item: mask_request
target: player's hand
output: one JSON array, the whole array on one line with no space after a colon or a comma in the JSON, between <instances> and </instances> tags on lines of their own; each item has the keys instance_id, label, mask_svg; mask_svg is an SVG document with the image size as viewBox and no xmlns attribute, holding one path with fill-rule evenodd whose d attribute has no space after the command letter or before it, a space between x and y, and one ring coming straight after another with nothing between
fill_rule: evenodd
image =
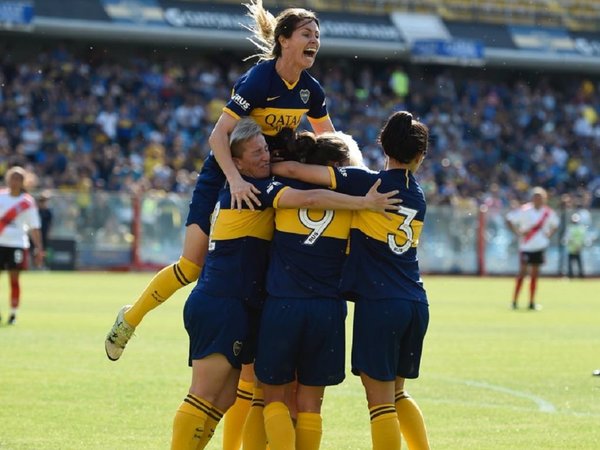
<instances>
[{"instance_id":1,"label":"player's hand","mask_svg":"<svg viewBox=\"0 0 600 450\"><path fill-rule=\"evenodd\" d=\"M390 217L385 211L398 211L398 204L403 203L400 198L392 198L400 192L395 190L384 193L380 193L377 189L381 184L381 179L378 179L373 185L365 196L365 200L367 205L367 209L378 212L381 212L386 218L390 219Z\"/></svg>"},{"instance_id":2,"label":"player's hand","mask_svg":"<svg viewBox=\"0 0 600 450\"><path fill-rule=\"evenodd\" d=\"M45 252L40 250L36 248L34 251L34 260L35 266L39 268L43 267Z\"/></svg>"},{"instance_id":3,"label":"player's hand","mask_svg":"<svg viewBox=\"0 0 600 450\"><path fill-rule=\"evenodd\" d=\"M256 195L261 193L253 184L246 181L240 177L239 179L232 183L230 183L231 201L231 209L241 210L244 204L246 204L250 210L255 210L255 205L260 207L261 203Z\"/></svg>"}]
</instances>

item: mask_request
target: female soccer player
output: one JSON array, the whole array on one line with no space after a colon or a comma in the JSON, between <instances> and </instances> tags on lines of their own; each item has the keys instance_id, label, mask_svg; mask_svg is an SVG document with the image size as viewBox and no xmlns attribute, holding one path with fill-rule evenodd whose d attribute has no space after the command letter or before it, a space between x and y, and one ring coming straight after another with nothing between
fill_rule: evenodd
<instances>
[{"instance_id":1,"label":"female soccer player","mask_svg":"<svg viewBox=\"0 0 600 450\"><path fill-rule=\"evenodd\" d=\"M387 158L386 170L376 172L355 168L332 168L288 162L273 165L273 173L280 176L295 178L311 183L331 187L338 191L355 195L365 192L375 179L382 179L381 190L398 189L402 203L390 220L366 211L355 211L351 227L349 253L342 272L341 289L345 298L355 301L352 358L352 372L360 376L366 393L371 420L372 449L400 450L401 430L411 450L429 448L423 417L417 405L404 390L405 379L418 377L423 342L429 319L428 302L419 271L416 250L423 225L426 208L425 197L414 176L426 156L428 143L428 130L425 125L413 119L410 113L402 111L391 115L380 133L380 141Z\"/></svg>"},{"instance_id":2,"label":"female soccer player","mask_svg":"<svg viewBox=\"0 0 600 450\"><path fill-rule=\"evenodd\" d=\"M197 279L206 256L211 214L215 205L218 192L227 179L231 190L233 207L239 209L245 204L250 208L259 205L256 188L241 177L233 162L228 142L231 131L241 117L250 116L260 125L272 150L284 148L277 141L299 125L301 119L305 114L317 134L334 129L326 109L324 92L320 84L306 72L313 64L320 45L318 18L312 12L298 8L286 9L275 18L263 8L261 0L257 0L246 5L255 23L253 30L255 43L260 51L256 56L262 60L236 82L230 99L213 129L209 141L212 152L205 162L193 194L187 221L182 255L179 261L163 269L155 276L134 305L127 305L122 308L104 343L109 360L116 360L120 357L128 341L146 313L168 299L175 291Z\"/></svg>"}]
</instances>

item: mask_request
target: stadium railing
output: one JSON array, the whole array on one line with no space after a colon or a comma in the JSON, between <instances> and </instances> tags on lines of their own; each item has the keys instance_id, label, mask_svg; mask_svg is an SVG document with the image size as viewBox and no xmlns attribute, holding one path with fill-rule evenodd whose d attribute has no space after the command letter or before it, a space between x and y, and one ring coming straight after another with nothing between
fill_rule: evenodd
<instances>
[{"instance_id":1,"label":"stadium railing","mask_svg":"<svg viewBox=\"0 0 600 450\"><path fill-rule=\"evenodd\" d=\"M178 259L181 251L190 196L171 193L149 192L140 197L127 194L102 192L86 195L56 192L51 199L53 223L49 238L61 243L62 258L69 247L75 252L74 270L155 270ZM478 275L513 275L518 267L518 252L515 239L504 223L505 210L491 211L475 207L429 206L424 229L420 239L418 255L423 273ZM600 243L598 232L600 221L600 210L594 210L588 238L590 244L583 252L586 275L600 276ZM542 272L547 275L560 275L566 272L566 255L557 232L547 253ZM569 211L563 211L562 216L570 217ZM54 267L63 268L60 260ZM52 254L48 266L53 267Z\"/></svg>"}]
</instances>

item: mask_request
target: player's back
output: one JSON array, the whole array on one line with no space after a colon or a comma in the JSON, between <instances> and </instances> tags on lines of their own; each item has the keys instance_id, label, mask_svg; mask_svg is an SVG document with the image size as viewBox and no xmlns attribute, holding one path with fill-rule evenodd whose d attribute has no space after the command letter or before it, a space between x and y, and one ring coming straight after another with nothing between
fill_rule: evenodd
<instances>
[{"instance_id":1,"label":"player's back","mask_svg":"<svg viewBox=\"0 0 600 450\"><path fill-rule=\"evenodd\" d=\"M426 204L423 192L411 172L405 169L396 169L378 172L374 172L358 168L339 168L334 171L338 191L354 195L364 195L377 179L381 179L380 193L398 189L402 201L397 212L389 212L390 220L379 213L364 210L356 212L353 218L350 238L349 253L342 276L342 290L350 299L365 298L373 299L404 298L416 301L426 302L426 296L420 276L417 255L417 248L423 225L426 211Z\"/></svg>"},{"instance_id":2,"label":"player's back","mask_svg":"<svg viewBox=\"0 0 600 450\"><path fill-rule=\"evenodd\" d=\"M352 216L351 211L306 209L275 209L275 232L273 237L267 282L268 294L274 296L300 298L339 298L339 282L345 257ZM285 180L285 184L298 189L316 188L317 187L293 180Z\"/></svg>"}]
</instances>

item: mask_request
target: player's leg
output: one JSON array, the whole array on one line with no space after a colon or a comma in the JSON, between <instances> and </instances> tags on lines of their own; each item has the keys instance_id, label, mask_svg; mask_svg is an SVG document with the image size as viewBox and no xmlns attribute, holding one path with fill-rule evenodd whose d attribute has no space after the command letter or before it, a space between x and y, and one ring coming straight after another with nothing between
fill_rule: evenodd
<instances>
[{"instance_id":1,"label":"player's leg","mask_svg":"<svg viewBox=\"0 0 600 450\"><path fill-rule=\"evenodd\" d=\"M337 299L309 298L303 302L306 313L305 323L310 324L310 332L304 333L301 343L297 367L297 392L295 397L297 401L296 444L297 450L319 450L322 434L322 424L321 407L326 386L341 384L345 377L345 321L347 313L346 302Z\"/></svg>"},{"instance_id":2,"label":"player's leg","mask_svg":"<svg viewBox=\"0 0 600 450\"><path fill-rule=\"evenodd\" d=\"M397 347L395 335L398 321L403 317L398 317L394 309L394 304L390 301L357 301L355 305L353 328L352 363L352 373L360 376L366 394L370 416L370 422L372 445L373 450L399 450L401 441L399 424L394 403L394 383L396 375L397 359Z\"/></svg>"},{"instance_id":3,"label":"player's leg","mask_svg":"<svg viewBox=\"0 0 600 450\"><path fill-rule=\"evenodd\" d=\"M529 309L534 310L540 306L536 304L535 300L537 288L537 283L539 275L539 270L540 264L531 264L530 279L529 305Z\"/></svg>"},{"instance_id":4,"label":"player's leg","mask_svg":"<svg viewBox=\"0 0 600 450\"><path fill-rule=\"evenodd\" d=\"M252 363L243 365L238 385L237 386L236 399L233 405L227 412L224 419L223 436L223 450L238 450L242 442L242 436L245 422L252 405L253 400L254 380L254 371Z\"/></svg>"},{"instance_id":5,"label":"player's leg","mask_svg":"<svg viewBox=\"0 0 600 450\"><path fill-rule=\"evenodd\" d=\"M285 402L286 400L286 390L290 388L289 384L275 385L265 384L263 381L263 388L265 400L265 407L263 412L265 428L270 450L294 450L296 437L294 426L289 409Z\"/></svg>"},{"instance_id":6,"label":"player's leg","mask_svg":"<svg viewBox=\"0 0 600 450\"><path fill-rule=\"evenodd\" d=\"M267 442L264 420L264 394L262 385L257 379L253 391L253 395L251 407L246 419L243 432L243 450L265 450Z\"/></svg>"},{"instance_id":7,"label":"player's leg","mask_svg":"<svg viewBox=\"0 0 600 450\"><path fill-rule=\"evenodd\" d=\"M516 309L518 305L518 299L523 283L524 278L527 274L527 254L522 252L519 256L519 271L516 278L514 292L512 302L512 308Z\"/></svg>"},{"instance_id":8,"label":"player's leg","mask_svg":"<svg viewBox=\"0 0 600 450\"><path fill-rule=\"evenodd\" d=\"M192 361L192 383L188 394L179 407L174 417L171 450L194 450L203 448L202 443L206 446L208 434L212 435L210 431L212 425L213 430L223 414L223 407L228 407L218 401L221 394L233 378L235 387L239 374L239 370L233 368L225 356L221 354L212 354L204 358Z\"/></svg>"},{"instance_id":9,"label":"player's leg","mask_svg":"<svg viewBox=\"0 0 600 450\"><path fill-rule=\"evenodd\" d=\"M225 182L225 177L212 154L206 159L192 196L187 219L182 255L177 262L164 268L153 278L137 300L132 306L126 305L121 309L113 326L107 335L105 342L105 348L108 358L114 361L119 359L135 329L139 325L146 313L163 303L179 289L197 280L201 271L208 249L208 236L210 232L210 218L217 200L219 191Z\"/></svg>"},{"instance_id":10,"label":"player's leg","mask_svg":"<svg viewBox=\"0 0 600 450\"><path fill-rule=\"evenodd\" d=\"M370 377L365 373L361 371L360 376L366 394L370 417L372 445L372 450L400 450L401 444L401 436L398 418L394 402L394 381L381 381Z\"/></svg>"},{"instance_id":11,"label":"player's leg","mask_svg":"<svg viewBox=\"0 0 600 450\"><path fill-rule=\"evenodd\" d=\"M208 249L208 235L196 224L191 224L186 227L182 255L178 261L164 268L155 275L136 301L124 314L124 320L133 327L137 327L147 313L161 304L169 298L179 289L197 280L204 262Z\"/></svg>"},{"instance_id":12,"label":"player's leg","mask_svg":"<svg viewBox=\"0 0 600 450\"><path fill-rule=\"evenodd\" d=\"M298 299L290 299L278 297L268 297L263 308L258 339L258 349L256 354L255 369L256 375L263 387L265 407L263 413L266 433L270 450L280 450L295 449L295 432L290 410L286 403L291 386L296 378L297 356L299 346L304 334L304 319L301 313L301 305Z\"/></svg>"},{"instance_id":13,"label":"player's leg","mask_svg":"<svg viewBox=\"0 0 600 450\"><path fill-rule=\"evenodd\" d=\"M418 405L404 388L405 378L397 377L395 385L395 405L399 421L401 434L410 450L426 450L430 449L423 415Z\"/></svg>"},{"instance_id":14,"label":"player's leg","mask_svg":"<svg viewBox=\"0 0 600 450\"><path fill-rule=\"evenodd\" d=\"M296 450L319 450L322 434L322 422L321 409L325 388L325 386L308 386L298 383L297 388L297 420L295 429L296 435Z\"/></svg>"},{"instance_id":15,"label":"player's leg","mask_svg":"<svg viewBox=\"0 0 600 450\"><path fill-rule=\"evenodd\" d=\"M236 394L240 372L237 370L229 372L231 373L223 389L215 401L215 407L221 412L227 411L227 415L231 409L236 400ZM223 416L223 414L219 415L209 415L205 423L203 436L201 438L197 449L204 449L214 434L219 422ZM241 435L241 429L238 433Z\"/></svg>"},{"instance_id":16,"label":"player's leg","mask_svg":"<svg viewBox=\"0 0 600 450\"><path fill-rule=\"evenodd\" d=\"M11 269L13 270L9 270L10 298L11 309L7 324L12 325L15 323L19 306L20 306L20 270L16 269Z\"/></svg>"},{"instance_id":17,"label":"player's leg","mask_svg":"<svg viewBox=\"0 0 600 450\"><path fill-rule=\"evenodd\" d=\"M406 441L410 450L429 450L429 444L423 415L418 405L408 394L405 390L405 378L418 378L424 340L429 322L429 306L422 303L401 301L400 304L406 308L401 317L409 320L404 330L399 330L398 334L402 336L399 342L398 367L395 382L395 404L402 436Z\"/></svg>"}]
</instances>

